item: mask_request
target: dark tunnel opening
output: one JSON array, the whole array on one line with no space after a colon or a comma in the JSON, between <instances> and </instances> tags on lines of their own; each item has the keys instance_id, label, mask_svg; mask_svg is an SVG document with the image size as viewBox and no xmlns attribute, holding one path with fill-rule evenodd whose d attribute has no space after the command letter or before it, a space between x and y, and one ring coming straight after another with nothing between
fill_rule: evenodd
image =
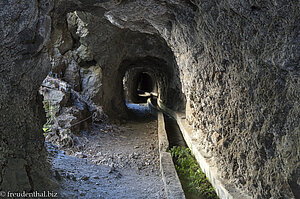
<instances>
[{"instance_id":1,"label":"dark tunnel opening","mask_svg":"<svg viewBox=\"0 0 300 199\"><path fill-rule=\"evenodd\" d=\"M150 111L149 104L149 99L152 101L158 95L155 93L157 90L157 81L153 72L149 72L146 68L134 68L127 70L123 78L123 92L124 99L130 118L139 119L152 118Z\"/></svg>"},{"instance_id":2,"label":"dark tunnel opening","mask_svg":"<svg viewBox=\"0 0 300 199\"><path fill-rule=\"evenodd\" d=\"M137 92L143 94L141 93L149 92L149 93L153 91L154 89L154 83L150 75L146 73L140 73L138 77L138 79Z\"/></svg>"},{"instance_id":3,"label":"dark tunnel opening","mask_svg":"<svg viewBox=\"0 0 300 199\"><path fill-rule=\"evenodd\" d=\"M161 98L165 99L166 97L168 87L168 83L167 79L171 79L170 69L168 65L162 60L154 57L140 57L142 58L129 59L124 61L120 66L120 74L122 74L122 90L123 102L128 111L130 117L132 117L130 113L136 110L146 112L150 112L149 106L155 105L158 99Z\"/></svg>"},{"instance_id":4,"label":"dark tunnel opening","mask_svg":"<svg viewBox=\"0 0 300 199\"><path fill-rule=\"evenodd\" d=\"M128 107L128 104L142 105L149 105L146 101L151 101L150 107L152 104L154 107L162 104L174 110L178 111L185 110L185 104L186 104L184 95L181 91L181 85L177 78L178 78L177 73L178 75L177 65L159 58L147 56L148 57L141 57L126 59L120 64L118 73L120 74L120 82L122 87L120 95L123 106L125 108L124 111L130 112L131 107Z\"/></svg>"}]
</instances>

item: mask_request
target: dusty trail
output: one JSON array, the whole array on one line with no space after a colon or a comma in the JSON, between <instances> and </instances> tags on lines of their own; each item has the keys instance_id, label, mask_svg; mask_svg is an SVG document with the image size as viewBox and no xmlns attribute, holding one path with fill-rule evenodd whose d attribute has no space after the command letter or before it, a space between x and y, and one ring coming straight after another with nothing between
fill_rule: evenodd
<instances>
[{"instance_id":1,"label":"dusty trail","mask_svg":"<svg viewBox=\"0 0 300 199\"><path fill-rule=\"evenodd\" d=\"M111 199L116 198L127 198L131 199L138 198L165 198L165 194L163 188L163 184L159 170L159 161L157 133L157 124L155 119L151 118L144 107L138 109L134 109L135 116L139 116L119 126L105 124L92 126L80 137L75 140L77 147L63 151L59 150L54 146L47 142L51 162L53 166L53 173L60 186L59 192L62 198L106 198Z\"/></svg>"}]
</instances>

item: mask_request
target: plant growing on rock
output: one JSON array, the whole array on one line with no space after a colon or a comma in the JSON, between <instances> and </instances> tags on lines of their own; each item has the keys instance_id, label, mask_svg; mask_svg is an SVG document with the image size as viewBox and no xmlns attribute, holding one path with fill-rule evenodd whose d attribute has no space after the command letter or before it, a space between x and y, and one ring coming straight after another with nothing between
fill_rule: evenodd
<instances>
[{"instance_id":1,"label":"plant growing on rock","mask_svg":"<svg viewBox=\"0 0 300 199\"><path fill-rule=\"evenodd\" d=\"M52 130L52 126L54 123L56 119L55 116L56 111L57 113L56 107L51 104L52 103L48 101L44 101L43 103L44 105L44 109L46 113L47 122L44 124L43 129L45 135L51 132Z\"/></svg>"},{"instance_id":2,"label":"plant growing on rock","mask_svg":"<svg viewBox=\"0 0 300 199\"><path fill-rule=\"evenodd\" d=\"M189 192L193 192L200 196L201 197L209 199L218 199L218 197L214 189L211 184L208 180L205 175L202 171L196 160L192 154L191 153L190 149L186 147L175 146L170 149L170 150L173 160L175 164L175 167L180 179L188 182L188 190Z\"/></svg>"}]
</instances>

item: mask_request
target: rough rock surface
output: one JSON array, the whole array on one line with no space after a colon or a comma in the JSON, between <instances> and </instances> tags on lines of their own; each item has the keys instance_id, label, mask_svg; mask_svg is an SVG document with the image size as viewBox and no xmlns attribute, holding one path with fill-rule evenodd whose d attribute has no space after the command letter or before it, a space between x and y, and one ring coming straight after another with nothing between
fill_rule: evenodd
<instances>
[{"instance_id":1,"label":"rough rock surface","mask_svg":"<svg viewBox=\"0 0 300 199\"><path fill-rule=\"evenodd\" d=\"M194 27L182 29L182 34L171 36L181 49L185 45L189 49L184 58L182 50L176 58L179 65L183 70L182 83L192 111L187 116L194 127L195 135L208 153L217 158L217 163L224 179L231 181L238 187L247 191L250 196L257 198L288 198L299 197L299 182L300 174L299 155L300 151L299 102L300 93L299 78L299 49L299 3L282 4L278 2L273 6L271 2L261 5L223 1L218 4L200 2L196 4L197 10L194 16L196 23ZM217 133L220 138L220 144L214 145L211 136ZM180 41L186 35L190 35L193 43L188 44ZM286 21L276 19L282 17L286 19ZM179 25L181 25L183 19L179 19ZM174 29L181 29L175 25Z\"/></svg>"},{"instance_id":2,"label":"rough rock surface","mask_svg":"<svg viewBox=\"0 0 300 199\"><path fill-rule=\"evenodd\" d=\"M80 71L82 94L87 100L91 100L92 101L96 104L101 104L101 100L103 95L102 92L103 92L102 87L102 74L101 67L97 66L92 66L88 68L81 68Z\"/></svg>"},{"instance_id":3,"label":"rough rock surface","mask_svg":"<svg viewBox=\"0 0 300 199\"><path fill-rule=\"evenodd\" d=\"M42 127L45 121L45 117L43 111L42 99L38 92L39 87L49 71L50 62L45 47L50 35L51 25L51 18L47 15L53 4L47 0L40 1L1 1L0 4L0 102L0 190L7 191L27 191L47 189L52 189L49 185L49 174L44 143Z\"/></svg>"},{"instance_id":4,"label":"rough rock surface","mask_svg":"<svg viewBox=\"0 0 300 199\"><path fill-rule=\"evenodd\" d=\"M47 113L47 121L43 128L46 132L46 139L52 143L60 147L67 147L74 146L73 139L76 135L80 135L80 131L87 129L88 125L93 121L95 123L103 122L106 118L106 116L101 108L96 107L91 100L85 100L85 98L77 92L73 90L71 85L59 79L53 78L48 76L43 82L40 91L44 98L44 107Z\"/></svg>"}]
</instances>

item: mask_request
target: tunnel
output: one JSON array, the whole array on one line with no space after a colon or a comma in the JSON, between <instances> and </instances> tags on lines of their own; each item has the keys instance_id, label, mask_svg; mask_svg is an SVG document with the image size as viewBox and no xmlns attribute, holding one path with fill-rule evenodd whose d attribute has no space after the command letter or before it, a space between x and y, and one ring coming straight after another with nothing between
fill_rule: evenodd
<instances>
[{"instance_id":1,"label":"tunnel","mask_svg":"<svg viewBox=\"0 0 300 199\"><path fill-rule=\"evenodd\" d=\"M152 92L154 89L153 80L149 74L145 73L140 73L138 76L138 80L137 85L138 83L137 91L141 93L141 94L147 92Z\"/></svg>"},{"instance_id":2,"label":"tunnel","mask_svg":"<svg viewBox=\"0 0 300 199\"><path fill-rule=\"evenodd\" d=\"M120 65L119 69L122 79L122 103L125 104L128 102L137 104L142 103L146 103L148 98L154 98L157 100L163 101L165 103L172 102L169 98L173 86L168 83L174 81L175 76L176 68L174 69L172 65L168 65L168 63L162 59L155 57L147 56L149 57L142 57L124 60ZM176 106L170 103L169 106ZM180 93L178 95L178 102L179 100ZM185 101L181 101L183 103Z\"/></svg>"},{"instance_id":3,"label":"tunnel","mask_svg":"<svg viewBox=\"0 0 300 199\"><path fill-rule=\"evenodd\" d=\"M123 79L123 84L125 100L126 101L133 103L146 103L147 99L151 97L152 96L158 96L157 90L157 83L159 79L156 79L158 74L155 75L154 73L148 70L148 73L146 68L141 67L137 67L129 70L125 73L125 75Z\"/></svg>"},{"instance_id":4,"label":"tunnel","mask_svg":"<svg viewBox=\"0 0 300 199\"><path fill-rule=\"evenodd\" d=\"M68 147L81 143L80 148L87 144L82 137L93 136L87 133L93 123L98 126L112 124L100 131L105 138L112 130L120 133L111 135L112 139L123 132L113 125L126 125L130 116L126 103L144 104L149 97L155 98L159 110L173 118L181 129L187 129L186 140L196 155L201 155L210 161L200 163L210 176L216 176L213 181L220 197L245 198L299 198L299 147L300 117L299 100L300 96L299 55L299 3L295 1L275 1L267 0L260 4L253 1L206 1L202 0L168 1L80 0L76 1L58 0L43 0L39 1L1 1L0 6L0 151L0 191L31 192L57 186L53 179L57 172L53 174L48 159L45 136ZM122 179L112 167L110 173L114 175L114 179ZM140 157L132 152L131 159ZM46 101L55 96L52 104ZM117 141L115 145L119 146L123 143ZM132 144L134 150L140 147ZM67 154L73 151L64 149ZM85 157L78 152L76 156Z\"/></svg>"}]
</instances>

